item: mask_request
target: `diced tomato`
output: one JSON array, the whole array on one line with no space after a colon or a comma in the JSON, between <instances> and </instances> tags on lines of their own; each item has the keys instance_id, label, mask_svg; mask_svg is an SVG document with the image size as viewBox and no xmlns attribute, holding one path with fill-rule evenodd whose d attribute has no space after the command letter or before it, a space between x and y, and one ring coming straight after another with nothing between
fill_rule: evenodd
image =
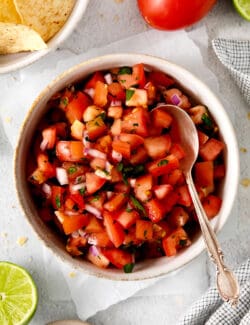
<instances>
[{"instance_id":1,"label":"diced tomato","mask_svg":"<svg viewBox=\"0 0 250 325\"><path fill-rule=\"evenodd\" d=\"M164 220L161 220L160 222L153 224L153 237L156 239L162 239L162 238L167 236L172 232L172 228L170 227L169 223Z\"/></svg>"},{"instance_id":2,"label":"diced tomato","mask_svg":"<svg viewBox=\"0 0 250 325\"><path fill-rule=\"evenodd\" d=\"M84 157L84 147L82 142L80 141L58 141L56 145L56 154L59 160L62 161L66 161L77 162L83 159Z\"/></svg>"},{"instance_id":3,"label":"diced tomato","mask_svg":"<svg viewBox=\"0 0 250 325\"><path fill-rule=\"evenodd\" d=\"M98 71L94 73L90 78L85 85L84 89L89 89L93 88L94 89L96 85L97 81L101 81L101 82L105 83L105 81L103 73L100 71Z\"/></svg>"},{"instance_id":4,"label":"diced tomato","mask_svg":"<svg viewBox=\"0 0 250 325\"><path fill-rule=\"evenodd\" d=\"M147 91L144 89L130 88L126 90L126 103L125 101L126 106L130 107L134 107L138 106L146 108L147 106L148 99L147 96Z\"/></svg>"},{"instance_id":5,"label":"diced tomato","mask_svg":"<svg viewBox=\"0 0 250 325\"><path fill-rule=\"evenodd\" d=\"M95 216L91 215L89 215L89 222L85 228L84 229L85 232L88 233L96 233L103 232L104 230L104 228L101 223Z\"/></svg>"},{"instance_id":6,"label":"diced tomato","mask_svg":"<svg viewBox=\"0 0 250 325\"><path fill-rule=\"evenodd\" d=\"M108 236L106 232L104 231L100 232L98 232L89 234L88 237L88 242L91 246L92 245L100 247L113 247L113 245Z\"/></svg>"},{"instance_id":7,"label":"diced tomato","mask_svg":"<svg viewBox=\"0 0 250 325\"><path fill-rule=\"evenodd\" d=\"M221 164L214 166L214 178L218 180L219 179L220 179L224 178L225 174L225 166L224 164Z\"/></svg>"},{"instance_id":8,"label":"diced tomato","mask_svg":"<svg viewBox=\"0 0 250 325\"><path fill-rule=\"evenodd\" d=\"M109 211L111 212L116 211L123 207L128 200L128 198L126 194L124 193L117 193L108 201L104 204L104 208Z\"/></svg>"},{"instance_id":9,"label":"diced tomato","mask_svg":"<svg viewBox=\"0 0 250 325\"><path fill-rule=\"evenodd\" d=\"M203 145L208 141L209 137L208 135L207 135L203 132L199 130L196 132L198 132L199 146L202 146Z\"/></svg>"},{"instance_id":10,"label":"diced tomato","mask_svg":"<svg viewBox=\"0 0 250 325\"><path fill-rule=\"evenodd\" d=\"M100 177L95 174L96 173L87 172L86 175L86 184L87 192L88 194L92 194L96 192L98 190L105 184L106 180L106 179Z\"/></svg>"},{"instance_id":11,"label":"diced tomato","mask_svg":"<svg viewBox=\"0 0 250 325\"><path fill-rule=\"evenodd\" d=\"M110 135L105 135L97 139L97 145L99 146L99 150L105 153L108 153L110 151L112 143L112 139Z\"/></svg>"},{"instance_id":12,"label":"diced tomato","mask_svg":"<svg viewBox=\"0 0 250 325\"><path fill-rule=\"evenodd\" d=\"M208 160L210 161L215 160L222 151L224 148L224 143L214 138L210 138L204 145L200 147L199 152L200 157L204 159L204 160Z\"/></svg>"},{"instance_id":13,"label":"diced tomato","mask_svg":"<svg viewBox=\"0 0 250 325\"><path fill-rule=\"evenodd\" d=\"M74 139L81 140L83 139L83 132L85 128L85 125L81 122L79 120L75 120L71 126L71 135Z\"/></svg>"},{"instance_id":14,"label":"diced tomato","mask_svg":"<svg viewBox=\"0 0 250 325\"><path fill-rule=\"evenodd\" d=\"M182 170L177 168L171 171L167 174L163 175L162 178L161 183L164 184L169 184L173 186L177 184L180 185L182 185L185 181Z\"/></svg>"},{"instance_id":15,"label":"diced tomato","mask_svg":"<svg viewBox=\"0 0 250 325\"><path fill-rule=\"evenodd\" d=\"M176 228L185 225L189 219L189 215L185 209L183 207L179 206L175 206L172 210L170 214L167 219L169 223L170 223L172 227Z\"/></svg>"},{"instance_id":16,"label":"diced tomato","mask_svg":"<svg viewBox=\"0 0 250 325\"><path fill-rule=\"evenodd\" d=\"M130 190L130 186L129 185L124 183L125 182L119 182L115 184L114 187L115 192L121 193L125 193L128 194Z\"/></svg>"},{"instance_id":17,"label":"diced tomato","mask_svg":"<svg viewBox=\"0 0 250 325\"><path fill-rule=\"evenodd\" d=\"M141 220L143 219L138 219L136 222L136 238L142 240L151 240L153 237L153 224L151 221Z\"/></svg>"},{"instance_id":18,"label":"diced tomato","mask_svg":"<svg viewBox=\"0 0 250 325\"><path fill-rule=\"evenodd\" d=\"M134 223L135 225L136 219L137 221L140 217L139 213L136 210L129 208L125 209L122 209L122 210L118 212L116 220L124 227L122 228L129 229Z\"/></svg>"},{"instance_id":19,"label":"diced tomato","mask_svg":"<svg viewBox=\"0 0 250 325\"><path fill-rule=\"evenodd\" d=\"M148 164L147 167L148 172L152 174L154 176L158 176L166 174L179 167L179 160L173 155L169 155L164 158L160 159Z\"/></svg>"},{"instance_id":20,"label":"diced tomato","mask_svg":"<svg viewBox=\"0 0 250 325\"><path fill-rule=\"evenodd\" d=\"M95 170L99 169L104 170L106 166L106 160L101 158L95 158L91 159L90 163L90 167Z\"/></svg>"},{"instance_id":21,"label":"diced tomato","mask_svg":"<svg viewBox=\"0 0 250 325\"><path fill-rule=\"evenodd\" d=\"M65 188L60 186L52 185L51 188L51 202L54 209L58 210L62 210L63 208L64 200Z\"/></svg>"},{"instance_id":22,"label":"diced tomato","mask_svg":"<svg viewBox=\"0 0 250 325\"><path fill-rule=\"evenodd\" d=\"M209 193L213 191L214 189L214 168L213 161L206 161L202 162L199 162L195 163L194 168L194 176L195 184L199 187L206 188L207 193Z\"/></svg>"},{"instance_id":23,"label":"diced tomato","mask_svg":"<svg viewBox=\"0 0 250 325\"><path fill-rule=\"evenodd\" d=\"M129 245L127 246L134 245L138 245L142 243L142 240L136 238L136 231L135 226L131 226L130 228L126 230L125 237L123 243L125 245Z\"/></svg>"},{"instance_id":24,"label":"diced tomato","mask_svg":"<svg viewBox=\"0 0 250 325\"><path fill-rule=\"evenodd\" d=\"M117 136L121 133L122 127L122 123L121 119L115 119L110 129L111 133L113 136Z\"/></svg>"},{"instance_id":25,"label":"diced tomato","mask_svg":"<svg viewBox=\"0 0 250 325\"><path fill-rule=\"evenodd\" d=\"M132 71L133 76L137 82L139 88L143 88L145 85L146 81L144 69L144 64L140 63L135 65L134 64Z\"/></svg>"},{"instance_id":26,"label":"diced tomato","mask_svg":"<svg viewBox=\"0 0 250 325\"><path fill-rule=\"evenodd\" d=\"M123 112L123 108L120 106L110 106L108 109L107 115L109 115L107 116L115 119L120 119L122 116Z\"/></svg>"},{"instance_id":27,"label":"diced tomato","mask_svg":"<svg viewBox=\"0 0 250 325\"><path fill-rule=\"evenodd\" d=\"M46 149L53 149L55 145L56 141L56 127L55 129L54 125L43 130L42 133L43 141L41 142L46 144Z\"/></svg>"},{"instance_id":28,"label":"diced tomato","mask_svg":"<svg viewBox=\"0 0 250 325\"><path fill-rule=\"evenodd\" d=\"M69 216L64 213L61 211L55 211L55 213L58 219L59 220L63 227L63 229L66 235L70 234L79 229L80 229L88 224L89 220L89 218L87 214L82 214Z\"/></svg>"},{"instance_id":29,"label":"diced tomato","mask_svg":"<svg viewBox=\"0 0 250 325\"><path fill-rule=\"evenodd\" d=\"M88 132L88 136L91 141L92 141L104 135L107 131L107 127L104 122L101 116L99 116L92 120L86 123L86 128Z\"/></svg>"},{"instance_id":30,"label":"diced tomato","mask_svg":"<svg viewBox=\"0 0 250 325\"><path fill-rule=\"evenodd\" d=\"M68 104L66 108L66 116L67 118L71 124L76 120L77 120L81 121L85 109L92 103L91 100L88 95L80 91L79 90L76 94Z\"/></svg>"},{"instance_id":31,"label":"diced tomato","mask_svg":"<svg viewBox=\"0 0 250 325\"><path fill-rule=\"evenodd\" d=\"M124 101L126 97L124 89L121 85L120 83L116 82L112 82L112 83L108 85L108 92L116 99L114 100L119 100Z\"/></svg>"},{"instance_id":32,"label":"diced tomato","mask_svg":"<svg viewBox=\"0 0 250 325\"><path fill-rule=\"evenodd\" d=\"M101 249L101 248L94 246L90 246L90 247L86 256L86 257L89 261L95 265L100 268L107 268L109 264L109 261L102 252Z\"/></svg>"},{"instance_id":33,"label":"diced tomato","mask_svg":"<svg viewBox=\"0 0 250 325\"><path fill-rule=\"evenodd\" d=\"M173 79L165 74L165 73L158 71L150 71L149 74L148 78L155 86L159 86L168 87L174 84L175 83L174 79Z\"/></svg>"},{"instance_id":34,"label":"diced tomato","mask_svg":"<svg viewBox=\"0 0 250 325\"><path fill-rule=\"evenodd\" d=\"M97 117L102 115L101 114L105 113L105 111L101 108L95 105L91 105L87 107L83 114L83 118L84 122L88 122L93 120Z\"/></svg>"},{"instance_id":35,"label":"diced tomato","mask_svg":"<svg viewBox=\"0 0 250 325\"><path fill-rule=\"evenodd\" d=\"M150 80L144 87L145 90L146 88L148 100L148 104L151 105L155 99L156 97L156 88L152 82Z\"/></svg>"},{"instance_id":36,"label":"diced tomato","mask_svg":"<svg viewBox=\"0 0 250 325\"><path fill-rule=\"evenodd\" d=\"M161 203L158 199L155 198L150 200L145 203L144 204L148 216L152 221L157 223L158 222L164 217L164 209Z\"/></svg>"},{"instance_id":37,"label":"diced tomato","mask_svg":"<svg viewBox=\"0 0 250 325\"><path fill-rule=\"evenodd\" d=\"M148 174L141 176L136 179L135 186L134 185L135 196L140 200L144 202L145 201L149 200L152 196L153 177L152 176L151 174Z\"/></svg>"},{"instance_id":38,"label":"diced tomato","mask_svg":"<svg viewBox=\"0 0 250 325\"><path fill-rule=\"evenodd\" d=\"M130 158L131 150L131 146L128 142L124 142L120 140L114 140L112 143L112 147L115 151L120 153L124 158L128 159Z\"/></svg>"},{"instance_id":39,"label":"diced tomato","mask_svg":"<svg viewBox=\"0 0 250 325\"><path fill-rule=\"evenodd\" d=\"M189 109L189 113L192 119L195 124L202 124L203 122L204 113L205 114L207 114L207 110L205 106L201 105L197 105Z\"/></svg>"},{"instance_id":40,"label":"diced tomato","mask_svg":"<svg viewBox=\"0 0 250 325\"><path fill-rule=\"evenodd\" d=\"M219 212L222 202L221 198L220 198L217 196L210 194L202 201L202 204L208 218L210 219L216 216Z\"/></svg>"},{"instance_id":41,"label":"diced tomato","mask_svg":"<svg viewBox=\"0 0 250 325\"><path fill-rule=\"evenodd\" d=\"M135 153L133 151L131 156L130 158L130 162L133 166L134 165L140 164L145 162L148 156L147 153L146 148L145 150L144 146L139 146L141 147L136 148Z\"/></svg>"},{"instance_id":42,"label":"diced tomato","mask_svg":"<svg viewBox=\"0 0 250 325\"><path fill-rule=\"evenodd\" d=\"M161 200L165 198L167 195L173 191L173 186L169 184L161 184L159 185L155 185L153 188L154 193L157 199Z\"/></svg>"},{"instance_id":43,"label":"diced tomato","mask_svg":"<svg viewBox=\"0 0 250 325\"><path fill-rule=\"evenodd\" d=\"M30 175L28 178L29 181L34 184L42 184L50 177L47 175L42 171L38 168L36 168Z\"/></svg>"},{"instance_id":44,"label":"diced tomato","mask_svg":"<svg viewBox=\"0 0 250 325\"><path fill-rule=\"evenodd\" d=\"M162 242L164 251L166 255L170 257L171 256L176 255L177 252L180 248L188 246L190 243L190 241L187 234L183 228L181 227L179 227L170 234L170 235L163 238Z\"/></svg>"},{"instance_id":45,"label":"diced tomato","mask_svg":"<svg viewBox=\"0 0 250 325\"><path fill-rule=\"evenodd\" d=\"M89 171L89 167L85 165L83 165L79 163L69 162L65 161L64 163L63 161L62 167L66 170L68 175L69 181L73 181L77 179L78 176L79 178L80 179L76 182L78 183L82 182L85 178L84 174L88 171Z\"/></svg>"},{"instance_id":46,"label":"diced tomato","mask_svg":"<svg viewBox=\"0 0 250 325\"><path fill-rule=\"evenodd\" d=\"M120 269L122 269L125 265L130 264L133 262L133 255L121 249L116 248L112 248L110 249L103 249L102 251L105 256L109 261L111 263L115 266Z\"/></svg>"},{"instance_id":47,"label":"diced tomato","mask_svg":"<svg viewBox=\"0 0 250 325\"><path fill-rule=\"evenodd\" d=\"M77 205L80 210L83 210L85 206L85 203L83 197L80 193L74 193L76 194L71 194L70 197Z\"/></svg>"},{"instance_id":48,"label":"diced tomato","mask_svg":"<svg viewBox=\"0 0 250 325\"><path fill-rule=\"evenodd\" d=\"M46 177L48 178L55 177L56 173L56 171L55 166L51 163L49 161L48 155L43 153L39 153L37 157L37 162L38 168L43 174L46 179Z\"/></svg>"},{"instance_id":49,"label":"diced tomato","mask_svg":"<svg viewBox=\"0 0 250 325\"><path fill-rule=\"evenodd\" d=\"M177 203L179 199L179 196L177 192L175 191L173 191L165 197L162 202L162 205L164 209L165 214L169 213L172 209Z\"/></svg>"},{"instance_id":50,"label":"diced tomato","mask_svg":"<svg viewBox=\"0 0 250 325\"><path fill-rule=\"evenodd\" d=\"M118 74L117 79L120 84L123 88L128 89L131 87L137 86L137 82L132 74L124 73L126 74Z\"/></svg>"},{"instance_id":51,"label":"diced tomato","mask_svg":"<svg viewBox=\"0 0 250 325\"><path fill-rule=\"evenodd\" d=\"M121 172L118 171L117 168L112 168L111 173L111 182L114 183L119 182L123 180L123 176L122 176Z\"/></svg>"},{"instance_id":52,"label":"diced tomato","mask_svg":"<svg viewBox=\"0 0 250 325\"><path fill-rule=\"evenodd\" d=\"M69 237L67 242L66 249L72 256L79 256L83 254L82 250L80 249L85 247L87 243L87 239L83 237L79 237L81 236L75 238L71 236L72 237Z\"/></svg>"},{"instance_id":53,"label":"diced tomato","mask_svg":"<svg viewBox=\"0 0 250 325\"><path fill-rule=\"evenodd\" d=\"M179 143L174 143L171 148L170 151L170 153L176 156L179 160L183 159L186 155L186 153L183 148Z\"/></svg>"},{"instance_id":54,"label":"diced tomato","mask_svg":"<svg viewBox=\"0 0 250 325\"><path fill-rule=\"evenodd\" d=\"M104 210L103 216L104 220L104 224L109 238L116 248L118 248L123 242L125 237L125 233L122 226L115 220L109 212L105 211Z\"/></svg>"},{"instance_id":55,"label":"diced tomato","mask_svg":"<svg viewBox=\"0 0 250 325\"><path fill-rule=\"evenodd\" d=\"M188 187L186 184L184 185L179 186L176 190L179 196L178 202L179 204L184 206L189 207L192 205L192 199L189 192Z\"/></svg>"},{"instance_id":56,"label":"diced tomato","mask_svg":"<svg viewBox=\"0 0 250 325\"><path fill-rule=\"evenodd\" d=\"M145 138L144 145L149 156L154 159L157 159L165 157L168 153L170 149L171 145L171 139L169 135L163 135L161 136L149 137Z\"/></svg>"},{"instance_id":57,"label":"diced tomato","mask_svg":"<svg viewBox=\"0 0 250 325\"><path fill-rule=\"evenodd\" d=\"M108 101L107 97L108 93L108 85L101 81L97 81L95 85L95 89L94 96L93 101L94 99L94 104L100 107L105 107Z\"/></svg>"},{"instance_id":58,"label":"diced tomato","mask_svg":"<svg viewBox=\"0 0 250 325\"><path fill-rule=\"evenodd\" d=\"M96 195L95 195L88 197L88 201L90 205L91 205L97 209L101 211L103 210L103 205L107 198L107 195L105 191L102 191L100 192Z\"/></svg>"},{"instance_id":59,"label":"diced tomato","mask_svg":"<svg viewBox=\"0 0 250 325\"><path fill-rule=\"evenodd\" d=\"M144 143L144 138L136 134L122 133L119 136L119 138L120 140L129 144L130 144L132 150L136 148Z\"/></svg>"},{"instance_id":60,"label":"diced tomato","mask_svg":"<svg viewBox=\"0 0 250 325\"><path fill-rule=\"evenodd\" d=\"M148 113L145 109L141 107L136 107L138 108L133 109L131 113L127 115L124 118L122 122L122 132L134 133L144 137L148 135L148 129L149 117Z\"/></svg>"},{"instance_id":61,"label":"diced tomato","mask_svg":"<svg viewBox=\"0 0 250 325\"><path fill-rule=\"evenodd\" d=\"M160 108L156 109L155 109L150 113L151 119L151 121L153 121L154 128L160 128L160 130L164 128L169 128L171 124L173 119L171 115L164 110Z\"/></svg>"}]
</instances>

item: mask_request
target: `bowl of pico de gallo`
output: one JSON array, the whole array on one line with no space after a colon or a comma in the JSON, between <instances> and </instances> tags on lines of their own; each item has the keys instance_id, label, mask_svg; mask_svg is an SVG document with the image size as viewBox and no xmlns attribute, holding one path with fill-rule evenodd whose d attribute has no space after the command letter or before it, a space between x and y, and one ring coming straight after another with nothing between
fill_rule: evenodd
<instances>
[{"instance_id":1,"label":"bowl of pico de gallo","mask_svg":"<svg viewBox=\"0 0 250 325\"><path fill-rule=\"evenodd\" d=\"M152 56L137 54L114 54L92 59L75 66L58 77L47 86L34 102L23 124L15 153L14 168L17 193L24 215L43 243L67 263L90 274L115 280L138 280L159 276L178 269L199 255L205 248L192 202L181 167L181 160L187 154L178 141L173 117L160 108L159 104L165 103L177 105L189 114L196 126L199 139L199 155L193 169L193 179L204 209L215 231L219 231L229 217L237 191L239 172L239 158L236 137L231 123L220 101L207 86L190 72L171 62Z\"/></svg>"}]
</instances>

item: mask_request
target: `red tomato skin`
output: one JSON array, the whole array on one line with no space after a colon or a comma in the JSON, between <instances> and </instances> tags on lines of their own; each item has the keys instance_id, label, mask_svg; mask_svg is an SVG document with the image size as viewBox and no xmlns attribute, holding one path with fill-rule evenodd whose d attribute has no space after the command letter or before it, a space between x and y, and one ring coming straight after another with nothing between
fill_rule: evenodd
<instances>
[{"instance_id":1,"label":"red tomato skin","mask_svg":"<svg viewBox=\"0 0 250 325\"><path fill-rule=\"evenodd\" d=\"M187 27L197 22L201 19L211 10L213 6L216 2L216 0L162 0L158 1L152 0L137 0L137 3L142 16L148 24L157 29L168 30L174 30Z\"/></svg>"}]
</instances>

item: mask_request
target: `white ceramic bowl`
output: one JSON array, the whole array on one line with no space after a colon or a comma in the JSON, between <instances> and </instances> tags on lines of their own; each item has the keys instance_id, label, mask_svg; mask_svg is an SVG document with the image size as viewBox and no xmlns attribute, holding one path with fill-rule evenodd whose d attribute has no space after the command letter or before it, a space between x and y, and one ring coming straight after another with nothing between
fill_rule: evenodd
<instances>
[{"instance_id":1,"label":"white ceramic bowl","mask_svg":"<svg viewBox=\"0 0 250 325\"><path fill-rule=\"evenodd\" d=\"M0 55L0 74L10 72L24 67L36 61L58 47L71 33L75 28L78 23L82 17L86 9L89 0L76 0L74 7L70 15L67 20L63 26L54 37L47 42L48 49L43 50L13 54Z\"/></svg>"},{"instance_id":2,"label":"white ceramic bowl","mask_svg":"<svg viewBox=\"0 0 250 325\"><path fill-rule=\"evenodd\" d=\"M191 246L182 251L172 258L164 257L137 263L133 273L123 273L123 271L112 269L100 269L85 260L73 258L66 252L65 247L61 240L43 223L38 214L28 190L27 180L24 172L25 168L25 163L32 136L38 123L42 117L45 111L46 104L52 95L63 88L67 85L78 81L97 70L107 69L119 66L131 66L137 63L142 62L151 69L161 70L176 79L182 88L191 96L208 107L212 115L220 130L220 135L226 145L224 156L226 167L226 176L220 190L220 195L223 201L220 211L217 217L212 220L212 224L216 232L222 228L230 214L237 191L239 172L239 161L238 148L234 131L231 123L222 105L218 99L205 84L189 72L181 67L162 59L150 56L138 54L115 54L96 58L80 64L65 72L50 83L35 101L28 114L21 130L20 136L16 150L14 171L17 191L22 208L27 219L39 237L45 245L51 249L54 253L72 266L80 269L90 274L115 280L134 280L150 278L165 274L178 269L189 262L197 256L203 251L205 246L203 240L200 235L196 237Z\"/></svg>"}]
</instances>

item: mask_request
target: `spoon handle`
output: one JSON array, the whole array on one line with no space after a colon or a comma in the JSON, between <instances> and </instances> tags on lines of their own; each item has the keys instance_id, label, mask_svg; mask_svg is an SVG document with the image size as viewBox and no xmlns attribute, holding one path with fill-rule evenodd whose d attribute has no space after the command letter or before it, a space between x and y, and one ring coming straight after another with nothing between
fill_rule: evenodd
<instances>
[{"instance_id":1,"label":"spoon handle","mask_svg":"<svg viewBox=\"0 0 250 325\"><path fill-rule=\"evenodd\" d=\"M204 240L206 244L211 260L215 263L217 272L217 288L221 297L224 301L229 302L232 306L236 306L238 302L239 296L239 286L236 278L232 271L229 270L225 265L223 259L223 253L221 249L217 239L215 233L212 228L208 219L201 203L192 179L191 172L186 174L186 179L189 190L194 206L200 225Z\"/></svg>"}]
</instances>

